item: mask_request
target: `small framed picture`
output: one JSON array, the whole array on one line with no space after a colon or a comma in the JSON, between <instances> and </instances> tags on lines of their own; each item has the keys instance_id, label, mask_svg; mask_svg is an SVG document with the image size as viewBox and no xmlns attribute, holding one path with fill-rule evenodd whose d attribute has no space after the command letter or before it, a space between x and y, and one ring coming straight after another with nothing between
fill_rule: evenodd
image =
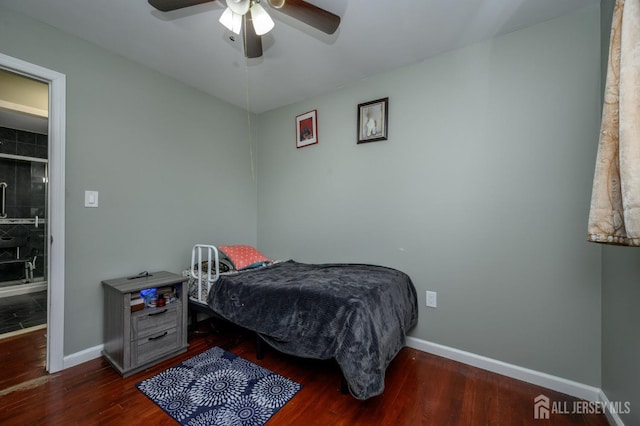
<instances>
[{"instance_id":1,"label":"small framed picture","mask_svg":"<svg viewBox=\"0 0 640 426\"><path fill-rule=\"evenodd\" d=\"M296 147L299 148L319 143L318 142L317 121L317 109L309 112L296 116Z\"/></svg>"},{"instance_id":2,"label":"small framed picture","mask_svg":"<svg viewBox=\"0 0 640 426\"><path fill-rule=\"evenodd\" d=\"M357 144L376 141L387 140L388 136L388 97L360 104L358 106L358 135Z\"/></svg>"}]
</instances>

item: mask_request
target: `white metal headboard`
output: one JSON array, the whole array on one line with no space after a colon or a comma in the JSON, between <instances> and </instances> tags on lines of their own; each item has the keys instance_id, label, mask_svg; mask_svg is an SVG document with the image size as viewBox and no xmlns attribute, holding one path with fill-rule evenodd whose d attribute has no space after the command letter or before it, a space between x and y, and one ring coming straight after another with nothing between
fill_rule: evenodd
<instances>
[{"instance_id":1,"label":"white metal headboard","mask_svg":"<svg viewBox=\"0 0 640 426\"><path fill-rule=\"evenodd\" d=\"M199 302L206 303L206 300L202 300L202 293L203 279L208 294L211 286L219 277L219 253L217 248L213 245L199 244L195 244L192 250L190 274L192 279L197 279L198 288L197 297ZM202 270L202 263L205 258L208 262L207 272L205 275ZM206 253L206 257L202 255ZM215 275L211 274L215 271Z\"/></svg>"}]
</instances>

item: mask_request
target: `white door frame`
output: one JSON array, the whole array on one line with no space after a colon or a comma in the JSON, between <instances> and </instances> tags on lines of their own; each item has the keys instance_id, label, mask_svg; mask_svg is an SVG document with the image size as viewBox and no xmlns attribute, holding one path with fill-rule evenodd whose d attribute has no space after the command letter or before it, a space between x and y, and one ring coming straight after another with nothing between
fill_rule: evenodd
<instances>
[{"instance_id":1,"label":"white door frame","mask_svg":"<svg viewBox=\"0 0 640 426\"><path fill-rule=\"evenodd\" d=\"M0 68L33 78L49 84L49 115L48 119L49 133L49 192L48 199L49 225L48 229L49 233L48 288L47 358L46 367L50 374L64 369L64 310L65 288L65 150L66 75L62 74L0 53Z\"/></svg>"}]
</instances>

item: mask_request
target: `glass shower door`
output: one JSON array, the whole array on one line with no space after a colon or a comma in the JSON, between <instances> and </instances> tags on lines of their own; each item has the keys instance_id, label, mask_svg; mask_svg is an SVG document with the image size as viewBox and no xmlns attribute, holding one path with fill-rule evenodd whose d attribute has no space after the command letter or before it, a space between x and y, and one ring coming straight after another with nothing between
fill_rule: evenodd
<instances>
[{"instance_id":1,"label":"glass shower door","mask_svg":"<svg viewBox=\"0 0 640 426\"><path fill-rule=\"evenodd\" d=\"M47 219L48 165L46 159L3 154L0 155L0 287L4 287L47 280L46 253Z\"/></svg>"}]
</instances>

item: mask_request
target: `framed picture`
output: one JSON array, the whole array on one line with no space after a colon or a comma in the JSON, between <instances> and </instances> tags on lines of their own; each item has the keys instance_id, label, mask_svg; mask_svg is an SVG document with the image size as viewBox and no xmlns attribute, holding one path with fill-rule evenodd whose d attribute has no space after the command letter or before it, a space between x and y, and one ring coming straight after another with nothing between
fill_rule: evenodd
<instances>
[{"instance_id":1,"label":"framed picture","mask_svg":"<svg viewBox=\"0 0 640 426\"><path fill-rule=\"evenodd\" d=\"M357 144L383 140L387 140L388 136L388 97L360 104L358 106L358 135Z\"/></svg>"},{"instance_id":2,"label":"framed picture","mask_svg":"<svg viewBox=\"0 0 640 426\"><path fill-rule=\"evenodd\" d=\"M296 147L299 148L318 143L317 120L317 109L309 112L296 116Z\"/></svg>"}]
</instances>

